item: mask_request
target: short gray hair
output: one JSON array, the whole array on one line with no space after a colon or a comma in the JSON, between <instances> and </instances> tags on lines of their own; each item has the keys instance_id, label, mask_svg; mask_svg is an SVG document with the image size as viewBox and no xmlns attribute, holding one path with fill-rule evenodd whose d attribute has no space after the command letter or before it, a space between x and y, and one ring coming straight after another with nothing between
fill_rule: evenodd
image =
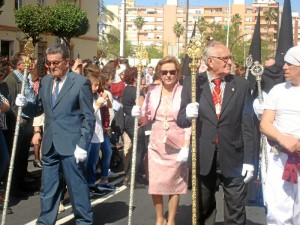
<instances>
[{"instance_id":1,"label":"short gray hair","mask_svg":"<svg viewBox=\"0 0 300 225\"><path fill-rule=\"evenodd\" d=\"M69 49L67 48L68 47L59 43L55 43L57 44L54 44L47 48L46 53L46 55L56 54L59 53L61 54L63 59L66 59L70 57Z\"/></svg>"},{"instance_id":2,"label":"short gray hair","mask_svg":"<svg viewBox=\"0 0 300 225\"><path fill-rule=\"evenodd\" d=\"M210 41L205 47L203 51L203 55L202 58L205 64L207 63L207 59L212 55L212 49L216 46L220 46L220 45L224 46L224 44L222 42L213 40L214 41Z\"/></svg>"}]
</instances>

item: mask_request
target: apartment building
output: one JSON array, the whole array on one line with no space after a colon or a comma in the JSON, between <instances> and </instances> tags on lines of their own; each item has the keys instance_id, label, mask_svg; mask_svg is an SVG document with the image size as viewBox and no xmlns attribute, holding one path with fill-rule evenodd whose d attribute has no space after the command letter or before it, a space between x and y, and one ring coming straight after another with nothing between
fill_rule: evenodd
<instances>
[{"instance_id":1,"label":"apartment building","mask_svg":"<svg viewBox=\"0 0 300 225\"><path fill-rule=\"evenodd\" d=\"M132 1L127 5L126 12L126 39L130 40L133 45L137 45L137 39L146 46L153 46L161 49L166 54L177 56L177 38L173 31L173 27L176 22L180 22L185 28L186 24L186 15L187 11L185 6L179 6L177 0L167 0L167 4L163 6L149 6L145 7L141 6L137 7L132 5ZM239 14L242 19L242 23L240 27L241 34L244 34L245 40L251 39L254 31L254 27L257 19L258 11L260 8L261 20L261 34L262 38L267 38L276 43L278 37L280 16L277 21L273 21L269 24L264 18L263 12L272 8L274 8L279 16L282 11L282 6L280 7L278 2L271 0L254 0L252 6L245 5L245 0L234 0L232 6L189 6L188 26L187 35L188 40L190 39L195 21L197 21L199 17L204 17L206 21L211 23L213 22L221 24L224 26L228 26L228 20L235 14ZM294 34L295 45L300 42L300 32L298 20L299 14L293 12ZM114 21L113 25L120 28L121 14L121 6L117 5L111 5L106 7L116 13L117 11L118 20ZM141 31L138 31L133 22L138 15L144 17L145 23ZM183 53L184 51L186 41L185 39L186 35L184 33L179 39L179 52Z\"/></svg>"},{"instance_id":2,"label":"apartment building","mask_svg":"<svg viewBox=\"0 0 300 225\"><path fill-rule=\"evenodd\" d=\"M177 39L173 31L174 24L178 21L185 27L187 10L185 6L179 6L177 0L167 0L166 5L160 6L145 7L141 6L135 6L135 0L126 0L126 39L131 41L133 45L137 45L138 35L140 41L146 46L153 46L164 51L165 54L169 54L174 56L178 56L177 43ZM251 6L245 5L245 0L234 0L231 8L227 6L190 6L189 11L187 37L187 41L190 39L195 21L200 17L204 17L207 22L215 22L227 26L229 15L239 14L242 18L241 33L245 35L245 39L251 39L256 21L258 6L260 6L261 14L261 30L262 38L265 38L267 31L274 42L276 42L279 28L278 21L273 21L269 28L263 16L263 12L271 8L275 8L281 16L282 9L276 1L270 0L254 0ZM0 54L11 56L20 50L24 44L26 35L15 26L13 12L24 5L31 4L52 5L60 2L62 0L8 0L1 9L3 11L0 15ZM97 43L98 39L97 24L97 16L98 10L97 1L85 0L67 0L79 5L81 9L86 10L90 25L90 28L86 35L71 40L72 49L71 54L76 57L79 52L81 58L90 58L97 54ZM44 53L48 45L61 41L57 37L47 34L41 35L42 40L37 45L35 51L36 56ZM299 12L293 12L294 42L295 45L300 45L300 33ZM110 5L106 7L117 16L116 20L112 22L112 25L120 29L121 19L121 4L119 5ZM145 24L140 32L137 31L133 21L139 15L145 19ZM179 53L183 53L186 41L184 33L179 39Z\"/></svg>"},{"instance_id":3,"label":"apartment building","mask_svg":"<svg viewBox=\"0 0 300 225\"><path fill-rule=\"evenodd\" d=\"M52 5L60 2L60 0L6 0L5 3L1 9L2 12L0 16L0 43L1 41L0 49L1 55L10 57L22 49L22 46L26 43L25 34L15 25L14 18L14 11L19 8L25 5L30 4ZM90 28L86 35L76 38L71 38L71 53L72 58L76 57L79 52L82 59L91 58L97 54L97 43L98 39L97 32L97 1L77 0L70 0L67 2L72 2L78 4L82 10L86 11L89 20ZM48 46L54 43L61 42L58 38L52 35L46 34L41 35L42 40L36 45L35 52L36 56L43 54Z\"/></svg>"}]
</instances>

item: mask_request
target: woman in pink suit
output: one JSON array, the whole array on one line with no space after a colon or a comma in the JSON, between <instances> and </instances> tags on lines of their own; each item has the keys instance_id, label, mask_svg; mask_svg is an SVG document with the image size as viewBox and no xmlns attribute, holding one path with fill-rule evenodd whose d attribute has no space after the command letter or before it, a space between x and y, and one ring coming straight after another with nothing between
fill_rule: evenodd
<instances>
[{"instance_id":1,"label":"woman in pink suit","mask_svg":"<svg viewBox=\"0 0 300 225\"><path fill-rule=\"evenodd\" d=\"M179 194L186 194L188 185L188 167L186 162L188 154L188 147L190 139L190 129L183 129L178 127L176 123L177 115L180 107L182 86L178 82L180 78L180 65L176 58L167 56L159 61L156 68L156 73L160 78L161 84L154 86L150 86L145 99L141 112L142 115L139 121L142 125L152 122L152 127L148 149L149 194L151 194L156 213L156 225L175 225L175 217L179 202ZM168 221L164 220L163 195L169 195L168 210Z\"/></svg>"}]
</instances>

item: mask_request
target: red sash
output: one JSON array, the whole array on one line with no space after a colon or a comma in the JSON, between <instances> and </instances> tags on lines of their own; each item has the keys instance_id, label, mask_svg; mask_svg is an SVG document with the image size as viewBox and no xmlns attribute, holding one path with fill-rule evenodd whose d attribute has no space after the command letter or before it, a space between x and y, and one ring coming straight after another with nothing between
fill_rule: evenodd
<instances>
[{"instance_id":1,"label":"red sash","mask_svg":"<svg viewBox=\"0 0 300 225\"><path fill-rule=\"evenodd\" d=\"M282 179L291 183L295 183L294 184L298 182L298 172L300 169L300 152L298 151L294 152L290 152L285 149L281 147L279 145L279 144L273 141L268 139L268 144L269 142L270 146L275 147L279 146L280 150L288 155L288 158L285 165L282 177Z\"/></svg>"}]
</instances>

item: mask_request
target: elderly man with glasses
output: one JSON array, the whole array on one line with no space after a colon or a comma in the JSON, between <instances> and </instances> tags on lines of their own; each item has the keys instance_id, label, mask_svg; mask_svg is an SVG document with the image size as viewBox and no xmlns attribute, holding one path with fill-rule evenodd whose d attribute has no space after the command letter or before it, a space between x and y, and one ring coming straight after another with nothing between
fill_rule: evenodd
<instances>
[{"instance_id":1,"label":"elderly man with glasses","mask_svg":"<svg viewBox=\"0 0 300 225\"><path fill-rule=\"evenodd\" d=\"M241 77L230 74L231 68L233 62L230 50L220 42L212 41L205 47L203 55L203 59L207 67L207 71L198 75L196 79L196 102L191 104L191 80L190 76L184 80L181 105L179 114L177 120L178 125L183 128L191 126L191 119L196 118L197 146L197 175L199 194L199 224L207 224L211 225L215 224L216 214L216 203L215 194L221 184L223 188L224 194L224 224L246 224L246 213L245 209L246 185L252 178L254 169L253 165L254 155L253 128L254 130L252 103L250 97L250 89L248 81Z\"/></svg>"}]
</instances>

